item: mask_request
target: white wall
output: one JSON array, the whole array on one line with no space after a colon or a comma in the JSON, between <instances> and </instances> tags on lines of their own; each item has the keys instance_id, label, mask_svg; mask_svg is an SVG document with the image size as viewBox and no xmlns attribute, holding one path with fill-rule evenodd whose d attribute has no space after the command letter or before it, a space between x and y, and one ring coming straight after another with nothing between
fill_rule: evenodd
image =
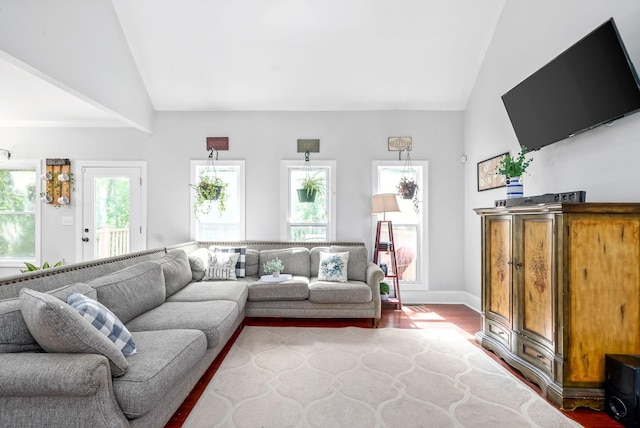
<instances>
[{"instance_id":1,"label":"white wall","mask_svg":"<svg viewBox=\"0 0 640 428\"><path fill-rule=\"evenodd\" d=\"M464 216L465 238L465 290L475 296L480 295L480 220L472 208L493 206L495 200L505 198L505 188L477 192L476 163L509 150L513 155L519 151L519 146L500 97L513 87L609 18L614 18L634 64L640 67L640 4L637 0L595 1L567 0L542 0L537 2L507 1L465 113L465 149L469 159L468 167L465 171L465 199ZM544 148L534 153L529 175L525 176L525 196L577 190L587 191L587 201L640 201L640 169L637 165L640 154L640 113L620 120L610 127L601 127Z\"/></svg>"},{"instance_id":2,"label":"white wall","mask_svg":"<svg viewBox=\"0 0 640 428\"><path fill-rule=\"evenodd\" d=\"M111 112L128 124L147 131L152 129L154 111L122 31L111 1L97 0L68 0L64 2L33 0L0 0L0 54L5 54L16 60L16 64L33 71L48 82L79 97L104 111Z\"/></svg>"},{"instance_id":3,"label":"white wall","mask_svg":"<svg viewBox=\"0 0 640 428\"><path fill-rule=\"evenodd\" d=\"M278 240L280 223L278 201L279 173L280 159L304 160L304 155L297 152L297 138L320 138L320 153L311 154L311 159L336 159L337 166L337 240L365 241L371 251L371 160L398 160L398 153L387 151L387 138L391 136L412 136L414 146L412 160L429 160L429 236L430 294L410 296L416 301L458 299L463 285L460 254L463 248L463 165L460 161L464 142L463 112L399 112L162 112L158 114L152 135L129 129L39 129L5 128L0 135L0 147L5 142L13 142L12 157L21 159L70 158L73 166L77 160L146 160L148 171L148 244L149 248L189 241L189 159L207 159L206 136L229 136L230 151L220 153L220 159L246 159L246 238L256 240ZM81 238L78 227L61 226L61 216L73 216L78 197L75 193L71 206L58 209L48 206L43 207L43 260L64 260L71 262L80 258L75 253L76 242Z\"/></svg>"}]
</instances>

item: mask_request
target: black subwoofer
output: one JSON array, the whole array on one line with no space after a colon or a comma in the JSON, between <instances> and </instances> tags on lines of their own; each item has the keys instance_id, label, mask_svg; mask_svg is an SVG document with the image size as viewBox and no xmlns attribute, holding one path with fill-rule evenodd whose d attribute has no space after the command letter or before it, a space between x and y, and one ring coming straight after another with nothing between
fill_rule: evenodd
<instances>
[{"instance_id":1,"label":"black subwoofer","mask_svg":"<svg viewBox=\"0 0 640 428\"><path fill-rule=\"evenodd\" d=\"M605 357L605 411L611 416L626 427L640 427L640 408L639 404L640 392L640 355L625 355L607 354Z\"/></svg>"}]
</instances>

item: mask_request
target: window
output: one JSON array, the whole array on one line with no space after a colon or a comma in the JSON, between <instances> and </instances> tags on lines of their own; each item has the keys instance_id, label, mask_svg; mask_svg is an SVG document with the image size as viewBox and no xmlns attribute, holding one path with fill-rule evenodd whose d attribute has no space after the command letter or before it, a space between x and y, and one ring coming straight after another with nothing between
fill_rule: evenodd
<instances>
[{"instance_id":1,"label":"window","mask_svg":"<svg viewBox=\"0 0 640 428\"><path fill-rule=\"evenodd\" d=\"M245 161L215 161L213 170L207 160L191 161L190 168L191 173L190 184L198 184L203 173L210 177L216 176L228 184L227 191L228 197L224 204L225 210L219 213L220 202L216 201L205 202L211 208L208 214L199 213L195 215L193 209L193 203L195 199L195 192L192 188L190 193L191 225L191 239L206 241L217 240L236 241L245 239Z\"/></svg>"},{"instance_id":2,"label":"window","mask_svg":"<svg viewBox=\"0 0 640 428\"><path fill-rule=\"evenodd\" d=\"M396 251L396 259L400 283L405 285L404 289L413 289L412 285L420 289L427 288L427 262L426 251L427 233L426 229L427 203L427 161L414 161L412 167L415 180L419 187L416 199L407 199L397 196L401 212L386 213L386 219L392 221ZM407 175L406 167L403 162L374 161L373 194L384 193L397 193L397 186L403 176ZM390 257L382 253L380 262L390 264ZM378 219L374 216L373 232L376 230L375 223Z\"/></svg>"},{"instance_id":3,"label":"window","mask_svg":"<svg viewBox=\"0 0 640 428\"><path fill-rule=\"evenodd\" d=\"M286 214L283 218L285 222L282 227L281 239L292 241L328 241L335 240L335 228L333 222L335 215L335 192L333 188L335 181L335 161L313 161L306 167L302 161L282 161L282 188L286 189L286 195L283 199L283 210ZM316 194L314 202L301 202L298 190L301 190L303 199L306 193L301 187L300 182L308 175L315 178L321 179L324 186L323 192Z\"/></svg>"},{"instance_id":4,"label":"window","mask_svg":"<svg viewBox=\"0 0 640 428\"><path fill-rule=\"evenodd\" d=\"M40 210L39 195L41 187L40 178L40 166L38 161L28 162L0 162L0 266L7 267L24 267L24 262L36 263L40 255Z\"/></svg>"}]
</instances>

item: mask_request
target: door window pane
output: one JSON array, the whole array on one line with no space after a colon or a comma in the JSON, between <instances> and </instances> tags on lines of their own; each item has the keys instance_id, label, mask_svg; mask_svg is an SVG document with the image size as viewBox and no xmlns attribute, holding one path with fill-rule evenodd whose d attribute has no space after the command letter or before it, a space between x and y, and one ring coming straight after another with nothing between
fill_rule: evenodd
<instances>
[{"instance_id":1,"label":"door window pane","mask_svg":"<svg viewBox=\"0 0 640 428\"><path fill-rule=\"evenodd\" d=\"M94 210L96 222L95 227L95 258L110 257L128 253L130 248L130 239L129 235L130 225L130 179L126 177L97 177L95 181L95 205Z\"/></svg>"}]
</instances>

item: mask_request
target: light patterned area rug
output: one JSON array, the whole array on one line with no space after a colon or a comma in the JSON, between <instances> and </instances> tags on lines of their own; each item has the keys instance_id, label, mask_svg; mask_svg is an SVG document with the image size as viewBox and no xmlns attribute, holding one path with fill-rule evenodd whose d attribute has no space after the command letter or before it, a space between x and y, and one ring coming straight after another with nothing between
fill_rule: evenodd
<instances>
[{"instance_id":1,"label":"light patterned area rug","mask_svg":"<svg viewBox=\"0 0 640 428\"><path fill-rule=\"evenodd\" d=\"M365 428L380 427L580 427L453 329L395 329L264 327L245 327L187 419L184 427L316 427L320 428L333 427Z\"/></svg>"}]
</instances>

